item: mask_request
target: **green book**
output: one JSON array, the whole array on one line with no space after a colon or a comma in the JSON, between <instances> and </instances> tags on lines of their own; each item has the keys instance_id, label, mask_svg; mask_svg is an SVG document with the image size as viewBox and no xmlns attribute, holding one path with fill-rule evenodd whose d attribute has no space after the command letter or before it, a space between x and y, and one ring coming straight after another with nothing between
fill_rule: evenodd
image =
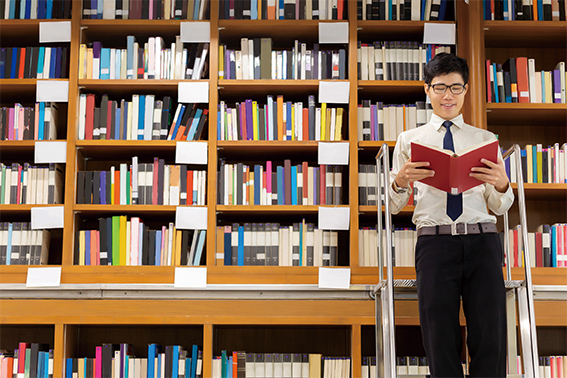
<instances>
[{"instance_id":1,"label":"green book","mask_svg":"<svg viewBox=\"0 0 567 378\"><path fill-rule=\"evenodd\" d=\"M31 348L26 348L25 353L25 365L24 378L32 378L30 377L31 363Z\"/></svg>"},{"instance_id":2,"label":"green book","mask_svg":"<svg viewBox=\"0 0 567 378\"><path fill-rule=\"evenodd\" d=\"M112 261L113 265L120 265L120 242L119 244L120 238L120 216L113 216L112 219Z\"/></svg>"}]
</instances>

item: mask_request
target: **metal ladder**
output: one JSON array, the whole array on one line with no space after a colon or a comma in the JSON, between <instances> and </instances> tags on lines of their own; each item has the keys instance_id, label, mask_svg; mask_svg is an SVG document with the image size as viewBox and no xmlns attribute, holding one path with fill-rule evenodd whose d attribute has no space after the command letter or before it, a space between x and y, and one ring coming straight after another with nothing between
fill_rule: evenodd
<instances>
[{"instance_id":1,"label":"metal ladder","mask_svg":"<svg viewBox=\"0 0 567 378\"><path fill-rule=\"evenodd\" d=\"M509 224L507 211L503 216L505 236L504 246L506 261L506 271L505 284L506 290L508 377L521 377L517 370L516 307L516 301L518 311L524 378L539 378L538 353L530 262L525 203L525 197L519 145L515 144L509 150L504 153L503 158L507 160L513 153L516 160L516 164L520 221L524 248L524 257L525 279L520 281L511 280L510 249L508 236ZM411 293L411 299L416 299L416 292L417 284L416 280L393 280L392 222L388 192L390 185L390 173L389 150L388 146L385 142L376 156L377 176L377 191L379 199L383 189L385 201L385 221L387 260L387 274L385 280L383 271L382 218L382 207L379 200L377 219L379 254L379 281L374 290L376 322L376 343L377 377L392 378L397 376L395 339L395 324L394 303L395 297L402 298L404 294ZM384 185L382 185L382 172L384 172Z\"/></svg>"}]
</instances>

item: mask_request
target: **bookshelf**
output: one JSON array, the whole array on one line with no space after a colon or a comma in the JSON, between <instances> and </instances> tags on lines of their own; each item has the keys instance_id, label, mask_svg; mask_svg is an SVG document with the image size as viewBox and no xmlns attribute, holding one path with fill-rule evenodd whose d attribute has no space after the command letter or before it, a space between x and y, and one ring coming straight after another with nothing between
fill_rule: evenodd
<instances>
[{"instance_id":1,"label":"bookshelf","mask_svg":"<svg viewBox=\"0 0 567 378\"><path fill-rule=\"evenodd\" d=\"M240 348L239 341L251 335L266 334L290 339L284 341L294 348L293 335L308 335L315 340L312 352L351 356L353 378L360 374L360 358L373 352L374 304L366 293L377 282L378 268L358 266L359 227L375 225L376 208L359 205L357 164L372 163L381 142L357 140L357 106L364 99L378 100L386 98L393 103L410 103L425 99L422 81L357 81L357 42L361 40L421 40L424 27L423 21L357 21L356 1L348 1L349 44L346 48L346 81L350 89L343 139L349 144L349 166L343 170L343 207L350 209L349 231L340 231L339 246L344 255L341 266L351 268L352 293L329 291L316 298L287 285L312 288L319 282L317 267L216 266L215 227L245 219L281 219L291 222L303 218L316 222L319 206L241 206L216 204L217 176L220 160L227 157L264 162L272 155L282 158L316 160L318 141L217 141L217 105L222 101L265 100L266 96L282 94L291 101L304 101L318 90L319 80L219 80L219 44L231 44L236 49L240 37L270 37L287 49L295 38L308 43L316 42L319 20L224 20L218 18L218 1L210 1L209 77L198 81L209 83L209 125L202 138L208 146L207 173L207 201L208 229L203 260L207 269L207 280L213 292L174 289L174 266L76 266L73 261L75 234L82 219L96 220L99 216L126 215L173 222L175 205L96 205L76 204L77 174L86 165L123 161L135 155L149 159L156 156L174 159L175 141L77 140L78 99L81 93L111 94L116 100L137 93L175 96L180 80L106 80L78 79L77 63L69 65L69 102L61 105L57 139L67 141L67 160L65 166L64 229L52 231L49 266L62 266L61 290L24 290L28 266L0 266L0 324L0 349L14 349L17 341L46 342L55 352L55 376L62 376L64 358L91 355L95 346L116 335L116 342L130 342L140 347L150 342L177 343L180 336L203 347L204 377L211 373L211 359L223 349ZM474 0L470 4L456 3L457 52L468 59L471 67L470 88L464 111L467 122L498 133L504 147L531 142L550 143L566 141L566 104L486 104L484 62L486 58L504 61L507 57L526 54L553 65L565 57L565 21L482 21L482 3ZM80 7L72 8L69 62L78 62L79 44L97 40L124 45L126 35L135 35L141 41L152 35L174 36L179 33L181 20L83 20ZM567 184L525 184L530 229L542 223L565 222ZM0 20L1 45L36 46L40 20ZM567 312L565 299L536 299L536 320L544 333L551 329L565 335ZM36 79L0 79L2 105L35 102ZM404 335L419 333L417 301L396 301L396 322ZM3 160L32 160L34 141L0 141ZM567 286L565 269L533 268L534 285ZM244 290L236 300L227 287L240 285L279 286L290 292L276 299L263 297L268 291ZM30 221L31 205L0 205L0 214L8 221ZM407 206L395 221L410 226L413 207ZM415 278L414 268L395 268L396 278ZM252 352L265 347L260 342L242 346ZM512 269L514 278L522 278L521 268ZM156 289L152 297L143 290L149 285ZM408 354L420 352L401 342ZM396 141L386 141L392 148Z\"/></svg>"}]
</instances>

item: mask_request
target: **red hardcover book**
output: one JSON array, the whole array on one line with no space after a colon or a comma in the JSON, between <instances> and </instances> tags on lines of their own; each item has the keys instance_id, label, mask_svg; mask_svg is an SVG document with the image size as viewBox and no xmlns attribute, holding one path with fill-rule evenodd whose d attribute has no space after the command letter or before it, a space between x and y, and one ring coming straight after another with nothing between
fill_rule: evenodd
<instances>
[{"instance_id":1,"label":"red hardcover book","mask_svg":"<svg viewBox=\"0 0 567 378\"><path fill-rule=\"evenodd\" d=\"M87 94L86 104L86 108L85 131L85 140L93 140L94 119L95 99L95 94Z\"/></svg>"},{"instance_id":2,"label":"red hardcover book","mask_svg":"<svg viewBox=\"0 0 567 378\"><path fill-rule=\"evenodd\" d=\"M486 60L486 88L487 98L487 102L490 103L492 102L492 93L491 89L492 87L491 78L491 71L492 73L490 60Z\"/></svg>"},{"instance_id":3,"label":"red hardcover book","mask_svg":"<svg viewBox=\"0 0 567 378\"><path fill-rule=\"evenodd\" d=\"M193 203L193 170L187 170L187 205L192 205Z\"/></svg>"},{"instance_id":4,"label":"red hardcover book","mask_svg":"<svg viewBox=\"0 0 567 378\"><path fill-rule=\"evenodd\" d=\"M115 180L114 189L114 204L116 205L121 204L120 201L120 184L121 186L120 179L120 169L116 169L114 173L114 182Z\"/></svg>"},{"instance_id":5,"label":"red hardcover book","mask_svg":"<svg viewBox=\"0 0 567 378\"><path fill-rule=\"evenodd\" d=\"M513 242L512 247L513 252L512 267L520 267L521 250L520 235L518 227L517 227L513 229Z\"/></svg>"},{"instance_id":6,"label":"red hardcover book","mask_svg":"<svg viewBox=\"0 0 567 378\"><path fill-rule=\"evenodd\" d=\"M302 111L302 128L303 126L302 132L303 130L302 140L305 141L309 140L309 117L308 112L309 114L309 109L307 108L303 108Z\"/></svg>"},{"instance_id":7,"label":"red hardcover book","mask_svg":"<svg viewBox=\"0 0 567 378\"><path fill-rule=\"evenodd\" d=\"M536 263L535 267L543 267L543 252L542 233L540 232L535 232L535 243Z\"/></svg>"},{"instance_id":8,"label":"red hardcover book","mask_svg":"<svg viewBox=\"0 0 567 378\"><path fill-rule=\"evenodd\" d=\"M19 58L18 77L18 78L23 79L24 77L25 68L26 52L26 48L23 47L19 50L21 51L18 57Z\"/></svg>"},{"instance_id":9,"label":"red hardcover book","mask_svg":"<svg viewBox=\"0 0 567 378\"><path fill-rule=\"evenodd\" d=\"M476 167L484 167L485 165L480 162L483 157L493 162L497 162L498 146L498 141L488 141L470 147L455 153L451 151L415 142L411 142L411 160L414 162L429 162L430 166L426 169L431 169L435 171L435 175L419 181L448 193L455 194L461 193L483 183L483 182L470 176L471 168Z\"/></svg>"},{"instance_id":10,"label":"red hardcover book","mask_svg":"<svg viewBox=\"0 0 567 378\"><path fill-rule=\"evenodd\" d=\"M345 0L338 0L337 10L338 9L337 15L337 19L339 20L343 20L344 8L344 6Z\"/></svg>"},{"instance_id":11,"label":"red hardcover book","mask_svg":"<svg viewBox=\"0 0 567 378\"><path fill-rule=\"evenodd\" d=\"M527 57L517 57L516 60L517 75L518 101L520 103L529 103L530 101L529 93L528 70L528 61Z\"/></svg>"},{"instance_id":12,"label":"red hardcover book","mask_svg":"<svg viewBox=\"0 0 567 378\"><path fill-rule=\"evenodd\" d=\"M26 349L30 348L31 344L29 343L21 342L19 343L18 360L18 374L24 374L25 372L25 367L26 357L25 359L26 353Z\"/></svg>"}]
</instances>

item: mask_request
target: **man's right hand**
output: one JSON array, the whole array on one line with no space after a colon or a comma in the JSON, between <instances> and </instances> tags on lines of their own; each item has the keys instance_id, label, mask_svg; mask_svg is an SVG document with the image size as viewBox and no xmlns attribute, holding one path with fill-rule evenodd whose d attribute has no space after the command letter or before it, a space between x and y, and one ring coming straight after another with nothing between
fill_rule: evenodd
<instances>
[{"instance_id":1,"label":"man's right hand","mask_svg":"<svg viewBox=\"0 0 567 378\"><path fill-rule=\"evenodd\" d=\"M435 173L433 170L427 169L423 169L430 165L429 162L411 162L410 158L402 167L398 173L395 179L396 185L400 188L407 188L411 182L418 181L429 177L433 177Z\"/></svg>"}]
</instances>

